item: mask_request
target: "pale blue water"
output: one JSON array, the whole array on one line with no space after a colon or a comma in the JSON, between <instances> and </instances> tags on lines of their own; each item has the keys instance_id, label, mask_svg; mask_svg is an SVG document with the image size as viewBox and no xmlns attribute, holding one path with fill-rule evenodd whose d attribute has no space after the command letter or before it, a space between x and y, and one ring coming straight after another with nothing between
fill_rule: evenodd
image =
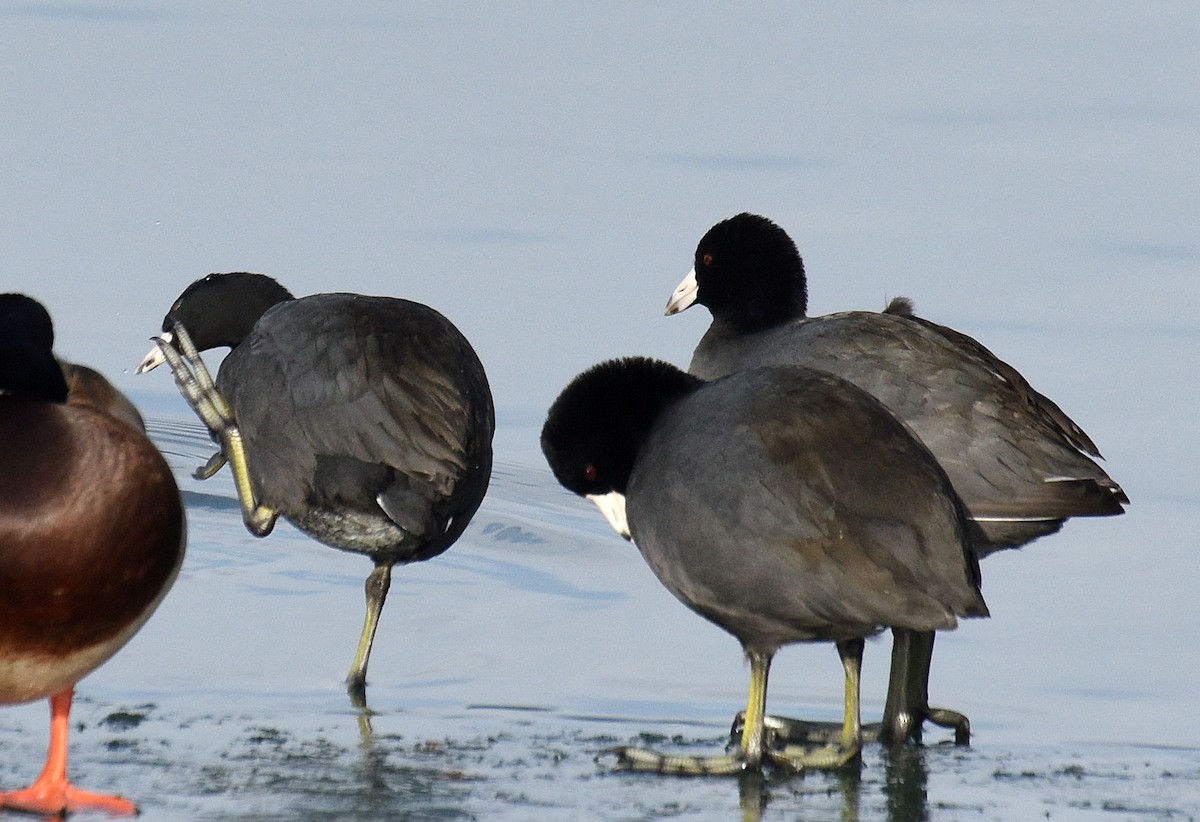
<instances>
[{"instance_id":1,"label":"pale blue water","mask_svg":"<svg viewBox=\"0 0 1200 822\"><path fill-rule=\"evenodd\" d=\"M487 8L382 3L190 4L148 2L0 4L0 288L38 295L56 316L60 354L100 367L139 402L186 489L190 554L172 595L129 647L79 687L71 770L83 785L130 794L149 820L249 818L730 819L908 819L1190 819L1200 813L1200 614L1195 526L1199 509L1200 202L1199 10L1189 3L797 4L760 7L612 4L590 10L546 3ZM591 507L555 487L536 448L543 411L571 375L604 357L643 352L685 364L708 319L699 309L667 320L661 310L710 224L747 208L773 217L793 234L807 260L812 313L882 305L904 293L928 316L972 334L1018 368L1088 430L1134 502L1124 518L1071 522L1061 534L983 564L991 618L938 639L932 699L971 715L975 744L967 750L936 744L895 757L869 748L860 780L820 774L760 784L605 775L591 760L603 748L651 733L700 751L719 749L749 676L735 641L680 607ZM227 474L202 484L186 478L211 447L164 374L130 375L171 301L195 276L231 268L271 272L297 293L344 290L403 295L438 306L477 344L498 399L497 470L488 499L461 541L443 557L398 572L371 662L371 743L366 744L341 685L359 632L366 561L318 546L285 526L257 541L241 527ZM786 715L838 718L841 670L830 647L786 649L772 668L770 708ZM28 783L44 755L47 706L36 704L0 710L0 786ZM867 648L863 711L882 711L887 646Z\"/></svg>"},{"instance_id":2,"label":"pale blue water","mask_svg":"<svg viewBox=\"0 0 1200 822\"><path fill-rule=\"evenodd\" d=\"M871 745L860 777L824 774L744 782L609 774L592 759L607 747L641 739L661 747L714 753L724 745L730 718L746 697L747 673L735 641L686 611L658 586L632 548L612 534L590 505L565 495L540 466L500 463L488 498L465 537L447 555L398 572L372 659L369 700L376 712L365 735L341 685L360 622L365 560L318 546L283 524L265 541L244 532L227 475L202 484L185 476L208 455L208 439L184 413L157 415L169 398L150 398L150 428L183 479L192 530L184 573L160 611L128 648L80 686L73 738L73 775L91 787L118 789L140 801L144 819L562 819L738 818L875 819L1095 819L1189 819L1200 810L1200 751L1187 737L1194 715L1168 675L1113 656L1138 643L1163 652L1174 645L1165 636L1140 640L1128 627L1088 645L1090 632L1109 633L1111 624L1080 625L1074 614L1102 615L1106 588L1136 585L1046 562L1033 549L988 577L995 618L942 637L935 666L934 700L966 711L974 721L974 747L954 748L944 732L929 731L926 748L891 754ZM831 647L787 648L773 670L770 706L788 715L837 720L841 671ZM0 780L9 785L32 777L45 743L46 707L42 702L0 712ZM868 648L863 707L868 719L881 713L887 648L881 641ZM1070 530L1062 554L1118 554ZM1051 586L1041 580L1072 576L1081 584ZM1139 607L1129 605L1121 622L1135 621Z\"/></svg>"}]
</instances>

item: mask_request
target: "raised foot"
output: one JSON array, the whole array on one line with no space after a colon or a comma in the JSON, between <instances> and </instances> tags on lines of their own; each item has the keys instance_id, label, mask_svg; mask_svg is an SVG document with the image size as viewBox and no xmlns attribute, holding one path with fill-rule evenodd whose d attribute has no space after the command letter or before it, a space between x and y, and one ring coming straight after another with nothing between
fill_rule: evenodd
<instances>
[{"instance_id":1,"label":"raised foot","mask_svg":"<svg viewBox=\"0 0 1200 822\"><path fill-rule=\"evenodd\" d=\"M213 476L226 464L227 460L223 451L217 451L208 460L205 464L195 469L192 475L196 480L207 480Z\"/></svg>"},{"instance_id":2,"label":"raised foot","mask_svg":"<svg viewBox=\"0 0 1200 822\"><path fill-rule=\"evenodd\" d=\"M27 788L0 794L0 808L21 812L54 816L64 816L68 813L87 810L105 812L110 814L131 816L139 814L136 805L123 797L90 792L75 787L69 783L55 781L45 782L39 781Z\"/></svg>"},{"instance_id":3,"label":"raised foot","mask_svg":"<svg viewBox=\"0 0 1200 822\"><path fill-rule=\"evenodd\" d=\"M231 408L216 388L215 383L186 330L181 324L175 323L170 340L163 337L155 338L155 342L172 371L178 388L198 416L211 431L223 440L231 429L236 431L236 425ZM171 338L180 346L178 351L171 343Z\"/></svg>"},{"instance_id":4,"label":"raised foot","mask_svg":"<svg viewBox=\"0 0 1200 822\"><path fill-rule=\"evenodd\" d=\"M246 528L256 536L263 537L272 532L278 513L274 508L261 504L253 487L243 439L230 406L218 390L212 377L184 326L175 322L171 337L155 337L156 345L172 370L177 385L186 400L222 448L193 473L196 479L207 479L223 466L226 460L230 463ZM179 351L172 344L172 340L178 344Z\"/></svg>"}]
</instances>

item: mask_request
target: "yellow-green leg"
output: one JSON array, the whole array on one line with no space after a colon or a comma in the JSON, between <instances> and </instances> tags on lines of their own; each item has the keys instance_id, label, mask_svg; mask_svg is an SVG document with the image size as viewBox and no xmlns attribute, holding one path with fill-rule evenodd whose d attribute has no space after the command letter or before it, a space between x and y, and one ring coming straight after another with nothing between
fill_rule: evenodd
<instances>
[{"instance_id":1,"label":"yellow-green leg","mask_svg":"<svg viewBox=\"0 0 1200 822\"><path fill-rule=\"evenodd\" d=\"M765 755L771 756L766 750L764 725L767 685L772 654L754 651L747 651L751 666L751 677L745 722L739 747L736 753L707 757L668 755L634 747L621 747L613 751L617 758L615 770L646 772L677 775L736 775L746 770L760 768Z\"/></svg>"},{"instance_id":2,"label":"yellow-green leg","mask_svg":"<svg viewBox=\"0 0 1200 822\"><path fill-rule=\"evenodd\" d=\"M928 685L935 633L894 628L888 693L882 722L863 725L862 734L864 742L880 741L893 745L921 741L923 723L927 721L954 731L956 745L965 746L970 744L970 722L968 717L955 710L932 707L928 705ZM843 728L838 724L768 716L765 725L776 741L788 744L825 744L838 742ZM740 735L745 716L740 712L734 720L730 736Z\"/></svg>"},{"instance_id":3,"label":"yellow-green leg","mask_svg":"<svg viewBox=\"0 0 1200 822\"><path fill-rule=\"evenodd\" d=\"M366 610L364 624L356 654L347 679L347 686L354 705L360 708L366 708L365 694L366 676L370 653L380 617L390 585L392 568L392 563L380 563L375 566L367 578L365 586Z\"/></svg>"},{"instance_id":4,"label":"yellow-green leg","mask_svg":"<svg viewBox=\"0 0 1200 822\"><path fill-rule=\"evenodd\" d=\"M172 370L177 386L194 411L221 443L223 458L217 454L195 473L197 477L205 479L213 475L227 458L231 467L246 527L256 536L266 536L273 528L278 512L267 506L260 504L254 491L242 436L230 406L217 389L215 383L186 330L180 323L174 323L173 336L179 347L179 352L166 340L157 337L155 341Z\"/></svg>"},{"instance_id":5,"label":"yellow-green leg","mask_svg":"<svg viewBox=\"0 0 1200 822\"><path fill-rule=\"evenodd\" d=\"M860 717L860 674L864 642L861 638L839 642L837 648L845 670L844 719L841 733L837 743L814 748L795 745L790 745L778 750L767 750L767 756L775 764L798 771L809 768L830 770L840 768L859 757L862 747L862 735ZM747 726L750 719L748 711Z\"/></svg>"},{"instance_id":6,"label":"yellow-green leg","mask_svg":"<svg viewBox=\"0 0 1200 822\"><path fill-rule=\"evenodd\" d=\"M766 699L769 669L772 655L756 652L748 652L751 666L751 678L746 715L746 721L741 740L741 754L747 767L760 768L766 747L764 721L766 714Z\"/></svg>"}]
</instances>

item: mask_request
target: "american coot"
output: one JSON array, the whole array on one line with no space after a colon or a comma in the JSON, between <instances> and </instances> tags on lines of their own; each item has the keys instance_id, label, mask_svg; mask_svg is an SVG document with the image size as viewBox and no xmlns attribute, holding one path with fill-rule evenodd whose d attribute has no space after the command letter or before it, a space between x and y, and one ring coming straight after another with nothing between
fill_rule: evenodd
<instances>
[{"instance_id":1,"label":"american coot","mask_svg":"<svg viewBox=\"0 0 1200 822\"><path fill-rule=\"evenodd\" d=\"M739 753L711 758L669 757L629 748L618 750L618 767L679 773L734 773L768 759L787 768L838 767L856 757L861 747L858 705L858 671L864 638L891 624L922 632L955 627L958 617L987 615L978 587L977 562L967 545L965 514L944 473L924 447L870 395L831 375L800 368L751 369L708 383L657 360L627 359L601 364L575 378L552 405L542 432L542 448L557 480L569 490L595 501L619 533L631 538L662 583L687 606L740 639L751 664L750 698ZM828 748L778 750L766 743L763 724L768 668L773 655L784 644L815 641L835 642L846 670L845 718L839 740Z\"/></svg>"},{"instance_id":2,"label":"american coot","mask_svg":"<svg viewBox=\"0 0 1200 822\"><path fill-rule=\"evenodd\" d=\"M708 307L714 320L695 350L689 371L706 379L761 365L803 365L838 375L873 394L914 430L946 471L969 512L972 546L979 557L1053 533L1071 516L1116 516L1129 498L1091 457L1100 457L1094 443L1055 403L1033 389L1017 371L969 336L914 316L909 300L898 298L883 313L853 312L806 318L806 282L801 256L785 231L764 217L743 213L713 226L698 243L692 270L668 301L668 315L697 303ZM969 722L960 713L928 707L928 674L934 638L895 631L893 664L882 734L895 739L918 738L924 718L955 728L958 742L969 740Z\"/></svg>"},{"instance_id":3,"label":"american coot","mask_svg":"<svg viewBox=\"0 0 1200 822\"><path fill-rule=\"evenodd\" d=\"M54 815L87 808L134 814L137 808L124 798L87 792L70 785L66 776L70 709L75 684L119 650L146 621L174 581L184 556L184 514L177 488L166 461L136 425L120 420L133 406L94 371L59 363L52 357L53 327L44 306L22 294L0 294L0 703L17 703L50 696L51 736L46 764L39 778L27 789L0 793L0 807ZM81 400L79 377L91 388ZM70 394L63 370L72 374Z\"/></svg>"},{"instance_id":4,"label":"american coot","mask_svg":"<svg viewBox=\"0 0 1200 822\"><path fill-rule=\"evenodd\" d=\"M183 394L219 440L223 450L196 474L205 479L230 460L247 528L258 537L268 535L279 515L324 545L368 555L375 565L366 582L367 618L347 682L356 704L364 704L367 662L394 565L430 559L446 550L462 533L482 501L491 475L494 408L484 369L467 340L445 317L427 306L401 299L330 293L296 299L275 280L257 273L211 274L189 285L166 314L159 344L136 369L140 374L169 359ZM220 367L215 387L197 352L220 346L232 348Z\"/></svg>"}]
</instances>

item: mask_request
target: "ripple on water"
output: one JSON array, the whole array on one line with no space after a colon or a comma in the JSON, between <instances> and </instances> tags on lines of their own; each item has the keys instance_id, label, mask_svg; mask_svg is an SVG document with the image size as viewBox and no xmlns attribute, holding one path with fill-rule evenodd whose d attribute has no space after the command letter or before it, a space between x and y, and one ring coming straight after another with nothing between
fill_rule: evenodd
<instances>
[{"instance_id":1,"label":"ripple on water","mask_svg":"<svg viewBox=\"0 0 1200 822\"><path fill-rule=\"evenodd\" d=\"M591 506L562 492L543 468L499 463L488 498L462 540L442 557L398 571L372 660L369 722L351 708L341 684L360 627L365 560L318 545L284 524L262 541L244 531L226 472L203 484L186 476L213 447L197 424L150 417L150 430L182 477L191 539L183 575L159 612L124 652L79 686L71 769L82 785L125 792L141 803L144 820L229 819L752 819L1189 819L1200 813L1200 750L1117 743L1039 744L1046 732L1013 683L972 679L966 706L977 720L975 748L935 744L891 753L869 746L861 773L697 779L607 774L594 760L608 748L633 742L690 753L719 752L747 683L736 643L689 612L663 592L632 547L615 536ZM837 662L828 649L787 649L773 672L772 705L784 713L836 719L840 706ZM0 785L29 782L44 755L47 709L40 703L0 711ZM949 690L969 671L986 668L1006 646L963 633L944 646L938 687ZM1079 695L1045 688L1035 693L1053 710L1136 710L1148 702L1114 686ZM879 711L881 663L865 687L867 713ZM999 621L1020 625L998 596ZM885 656L874 644L867 663Z\"/></svg>"}]
</instances>

